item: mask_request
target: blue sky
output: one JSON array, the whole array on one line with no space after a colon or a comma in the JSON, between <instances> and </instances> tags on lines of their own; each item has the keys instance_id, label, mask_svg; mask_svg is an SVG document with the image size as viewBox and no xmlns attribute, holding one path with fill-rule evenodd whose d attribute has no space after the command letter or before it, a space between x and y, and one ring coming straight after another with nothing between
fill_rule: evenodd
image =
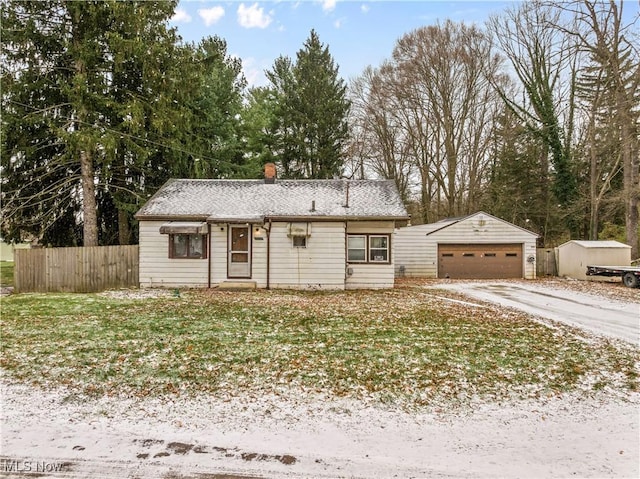
<instances>
[{"instance_id":1,"label":"blue sky","mask_svg":"<svg viewBox=\"0 0 640 479\"><path fill-rule=\"evenodd\" d=\"M321 41L329 46L330 51L339 67L341 76L347 80L360 74L367 65L377 66L390 55L397 39L413 29L449 18L455 21L482 22L492 13L498 13L514 3L507 1L366 1L307 0L299 1L236 1L182 0L171 22L185 41L197 41L208 35L218 35L227 41L229 53L242 59L244 71L250 85L262 85L266 83L263 71L271 68L275 59L281 54L295 59L296 52L301 48L311 29L316 29Z\"/></svg>"}]
</instances>

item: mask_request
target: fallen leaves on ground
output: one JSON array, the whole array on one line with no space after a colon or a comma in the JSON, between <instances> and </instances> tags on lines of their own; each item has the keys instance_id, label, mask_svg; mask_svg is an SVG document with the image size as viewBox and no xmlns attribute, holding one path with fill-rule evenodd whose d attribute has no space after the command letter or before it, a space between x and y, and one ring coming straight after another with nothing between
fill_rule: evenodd
<instances>
[{"instance_id":1,"label":"fallen leaves on ground","mask_svg":"<svg viewBox=\"0 0 640 479\"><path fill-rule=\"evenodd\" d=\"M422 282L403 281L397 289L377 291L309 292L297 291L183 291L179 294L128 295L90 294L17 295L2 300L3 349L0 365L14 379L47 387L63 386L78 394L145 396L195 395L203 392L222 396L274 394L308 391L413 407L440 401L464 402L480 397L504 398L511 397L529 398L577 390L589 394L605 389L624 393L638 388L639 349L614 340L595 338L568 326L541 324L522 313L489 305L472 305L454 293L425 289Z\"/></svg>"}]
</instances>

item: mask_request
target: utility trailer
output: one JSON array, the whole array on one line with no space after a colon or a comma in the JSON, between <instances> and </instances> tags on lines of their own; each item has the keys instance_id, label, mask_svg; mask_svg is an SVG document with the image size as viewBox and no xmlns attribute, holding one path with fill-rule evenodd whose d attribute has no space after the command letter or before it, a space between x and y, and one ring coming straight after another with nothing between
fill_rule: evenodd
<instances>
[{"instance_id":1,"label":"utility trailer","mask_svg":"<svg viewBox=\"0 0 640 479\"><path fill-rule=\"evenodd\" d=\"M625 286L634 288L636 287L640 287L640 267L609 266L587 266L587 270L586 274L590 276L620 276Z\"/></svg>"}]
</instances>

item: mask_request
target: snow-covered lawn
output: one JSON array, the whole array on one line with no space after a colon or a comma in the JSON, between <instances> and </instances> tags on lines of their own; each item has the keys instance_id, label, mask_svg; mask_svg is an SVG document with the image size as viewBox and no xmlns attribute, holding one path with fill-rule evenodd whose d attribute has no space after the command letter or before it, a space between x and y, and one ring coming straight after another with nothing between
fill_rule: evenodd
<instances>
[{"instance_id":1,"label":"snow-covered lawn","mask_svg":"<svg viewBox=\"0 0 640 479\"><path fill-rule=\"evenodd\" d=\"M477 397L502 398L509 397L530 398L549 393L610 388L633 391L640 389L637 366L640 358L639 348L608 338L586 338L578 329L534 322L525 313L489 305L479 308L441 296L458 293L413 286L386 291L328 292L257 291L253 292L197 291L141 293L17 295L2 299L3 350L0 365L10 378L44 387L65 386L70 393L95 397L104 395L153 396L210 393L222 396L275 393L292 388L350 398L372 400L408 409L441 401L466 402Z\"/></svg>"},{"instance_id":2,"label":"snow-covered lawn","mask_svg":"<svg viewBox=\"0 0 640 479\"><path fill-rule=\"evenodd\" d=\"M280 291L233 292L209 291L128 291L89 295L17 295L2 299L2 443L0 473L57 465L63 472L50 472L50 477L198 478L256 476L283 477L639 477L640 349L625 342L594 336L566 325L540 323L523 313L488 304L473 306L456 292L424 288L424 282L404 282L393 291L323 293Z\"/></svg>"}]
</instances>

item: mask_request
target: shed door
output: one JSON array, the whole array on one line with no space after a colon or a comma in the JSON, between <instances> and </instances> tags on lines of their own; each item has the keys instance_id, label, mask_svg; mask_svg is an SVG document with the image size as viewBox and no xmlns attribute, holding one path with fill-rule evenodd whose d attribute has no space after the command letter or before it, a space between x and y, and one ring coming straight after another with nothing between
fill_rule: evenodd
<instances>
[{"instance_id":1,"label":"shed door","mask_svg":"<svg viewBox=\"0 0 640 479\"><path fill-rule=\"evenodd\" d=\"M465 279L484 279L523 278L523 259L522 254L523 244L438 244L438 278Z\"/></svg>"},{"instance_id":2,"label":"shed door","mask_svg":"<svg viewBox=\"0 0 640 479\"><path fill-rule=\"evenodd\" d=\"M242 225L243 226L230 225L229 231L228 266L228 278L251 278L251 253L250 249L251 245L250 230L250 226Z\"/></svg>"}]
</instances>

